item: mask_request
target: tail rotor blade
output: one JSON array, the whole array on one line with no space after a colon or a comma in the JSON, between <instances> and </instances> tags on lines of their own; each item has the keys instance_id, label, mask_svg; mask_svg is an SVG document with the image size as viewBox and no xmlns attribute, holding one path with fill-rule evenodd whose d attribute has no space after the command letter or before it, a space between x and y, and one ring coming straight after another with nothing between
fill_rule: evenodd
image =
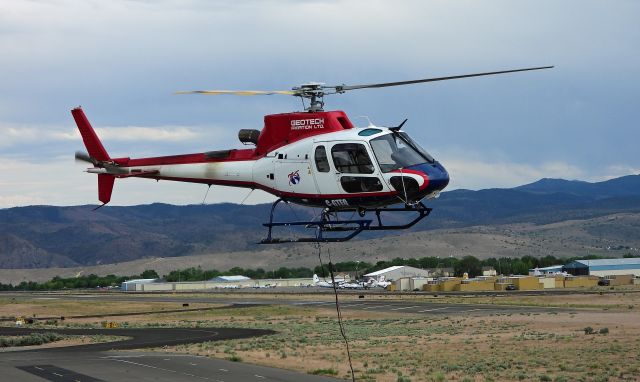
<instances>
[{"instance_id":1,"label":"tail rotor blade","mask_svg":"<svg viewBox=\"0 0 640 382\"><path fill-rule=\"evenodd\" d=\"M76 161L81 161L90 163L94 165L94 166L98 164L98 161L97 161L86 153L84 152L77 151L75 154L75 157Z\"/></svg>"}]
</instances>

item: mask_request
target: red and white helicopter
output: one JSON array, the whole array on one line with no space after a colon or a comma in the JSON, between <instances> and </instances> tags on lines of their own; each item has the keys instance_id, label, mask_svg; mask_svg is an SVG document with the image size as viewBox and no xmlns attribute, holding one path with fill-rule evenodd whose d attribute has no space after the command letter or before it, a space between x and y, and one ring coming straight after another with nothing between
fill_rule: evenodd
<instances>
[{"instance_id":1,"label":"red and white helicopter","mask_svg":"<svg viewBox=\"0 0 640 382\"><path fill-rule=\"evenodd\" d=\"M115 179L132 177L230 186L264 190L280 198L272 206L267 238L261 243L346 241L366 230L406 229L429 215L431 210L421 200L435 198L449 184L449 175L443 166L401 129L405 122L396 127L368 126L364 128L356 128L343 111L323 111L324 96L359 89L378 88L552 68L547 66L377 84L326 86L320 83L309 83L284 91L243 91L215 90L178 92L178 94L291 95L309 101L305 111L270 115L265 116L263 130L239 130L239 140L244 144L252 144L255 148L222 150L182 155L142 158L111 158L93 129L81 108L74 108L72 112L88 153L76 152L76 159L93 164L86 172L98 174L98 198L104 205L110 201ZM323 208L319 218L313 221L273 222L275 207L282 201ZM313 228L316 232L315 236L289 239L273 238L272 232L273 227L294 226ZM381 216L381 212L408 212L417 214L413 220L401 225L384 225ZM358 212L361 219L340 219L341 212ZM375 212L376 219L365 219L367 211ZM391 207L397 204L405 205L400 207Z\"/></svg>"}]
</instances>

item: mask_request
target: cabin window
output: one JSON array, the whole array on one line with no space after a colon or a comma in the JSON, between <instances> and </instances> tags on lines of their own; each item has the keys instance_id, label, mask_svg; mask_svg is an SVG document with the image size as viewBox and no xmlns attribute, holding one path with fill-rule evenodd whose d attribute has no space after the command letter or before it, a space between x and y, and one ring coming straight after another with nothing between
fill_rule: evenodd
<instances>
[{"instance_id":1,"label":"cabin window","mask_svg":"<svg viewBox=\"0 0 640 382\"><path fill-rule=\"evenodd\" d=\"M315 150L315 159L316 167L318 172L328 172L330 171L330 167L327 156L325 147L323 146L318 146Z\"/></svg>"},{"instance_id":2,"label":"cabin window","mask_svg":"<svg viewBox=\"0 0 640 382\"><path fill-rule=\"evenodd\" d=\"M374 172L374 167L364 145L353 143L347 143L343 144L337 144L333 146L331 151L334 164L337 170L342 173L371 174Z\"/></svg>"},{"instance_id":3,"label":"cabin window","mask_svg":"<svg viewBox=\"0 0 640 382\"><path fill-rule=\"evenodd\" d=\"M377 134L382 132L382 130L380 129L372 128L368 128L363 130L358 133L359 136L369 136Z\"/></svg>"},{"instance_id":4,"label":"cabin window","mask_svg":"<svg viewBox=\"0 0 640 382\"><path fill-rule=\"evenodd\" d=\"M342 186L345 191L349 193L372 192L382 191L383 187L381 181L376 177L350 176L342 176L340 180Z\"/></svg>"}]
</instances>

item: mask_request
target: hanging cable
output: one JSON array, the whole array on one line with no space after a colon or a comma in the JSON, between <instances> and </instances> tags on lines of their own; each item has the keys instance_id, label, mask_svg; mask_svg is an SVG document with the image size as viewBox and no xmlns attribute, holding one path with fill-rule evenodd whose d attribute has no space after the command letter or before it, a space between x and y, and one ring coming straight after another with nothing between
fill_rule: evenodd
<instances>
[{"instance_id":1,"label":"hanging cable","mask_svg":"<svg viewBox=\"0 0 640 382\"><path fill-rule=\"evenodd\" d=\"M211 187L211 184L208 184L208 187L202 202L201 204L204 205L207 197L208 195L208 193Z\"/></svg>"},{"instance_id":2,"label":"hanging cable","mask_svg":"<svg viewBox=\"0 0 640 382\"><path fill-rule=\"evenodd\" d=\"M342 320L341 312L338 295L333 269L333 265L331 259L331 255L328 247L327 250L329 261L329 269L330 273L335 296L336 309L340 331L346 346L346 350L350 369L351 372L352 382L355 382L355 376L352 363L349 344L344 328Z\"/></svg>"},{"instance_id":3,"label":"hanging cable","mask_svg":"<svg viewBox=\"0 0 640 382\"><path fill-rule=\"evenodd\" d=\"M252 193L254 191L253 187L250 191L241 202L240 205L244 205L244 203Z\"/></svg>"},{"instance_id":4,"label":"hanging cable","mask_svg":"<svg viewBox=\"0 0 640 382\"><path fill-rule=\"evenodd\" d=\"M337 314L339 329L346 346L346 351L352 378L352 382L355 382L355 376L352 363L349 344L343 324L337 289L333 270L333 266L330 251L327 247L327 252L329 260L329 270L331 278L331 282L333 287L335 298L335 303ZM322 250L321 244L322 243L318 242L314 244L318 250L318 256L323 276L326 282L324 267L322 262L322 258L321 254Z\"/></svg>"}]
</instances>

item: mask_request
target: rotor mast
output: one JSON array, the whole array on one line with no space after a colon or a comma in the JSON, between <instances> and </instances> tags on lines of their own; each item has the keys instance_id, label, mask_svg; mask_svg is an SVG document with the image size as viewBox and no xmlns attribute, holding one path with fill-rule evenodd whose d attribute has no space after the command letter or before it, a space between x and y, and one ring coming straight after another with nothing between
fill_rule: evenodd
<instances>
[{"instance_id":1,"label":"rotor mast","mask_svg":"<svg viewBox=\"0 0 640 382\"><path fill-rule=\"evenodd\" d=\"M306 83L292 89L294 93L293 95L298 96L304 100L305 98L309 100L309 106L305 107L305 111L310 112L320 112L324 111L324 102L325 88L324 83L318 83L312 82L310 83Z\"/></svg>"}]
</instances>

